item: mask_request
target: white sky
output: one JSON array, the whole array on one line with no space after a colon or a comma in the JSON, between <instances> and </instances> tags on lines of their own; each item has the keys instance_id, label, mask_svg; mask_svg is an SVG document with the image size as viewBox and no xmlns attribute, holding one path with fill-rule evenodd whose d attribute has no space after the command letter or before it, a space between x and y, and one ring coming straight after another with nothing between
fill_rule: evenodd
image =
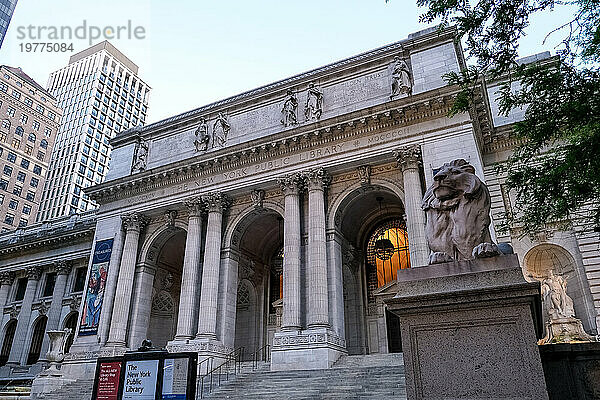
<instances>
[{"instance_id":1,"label":"white sky","mask_svg":"<svg viewBox=\"0 0 600 400\"><path fill-rule=\"evenodd\" d=\"M416 7L416 0L344 0L306 0L300 1L264 0L170 0L19 0L9 31L0 52L0 63L21 68L45 87L49 73L66 65L71 53L22 53L20 45L33 40L18 39L17 30L18 26L80 26L85 18L87 25L108 26L126 25L129 19L134 26L143 26L147 32L145 40L110 40L113 44L140 67L140 76L153 88L150 99L148 122L153 122L265 84L406 38L408 34L426 28L417 21L423 10ZM568 20L571 14L559 6L559 10L535 17L521 46L521 55L525 56L547 50L553 51L560 37L555 35L543 46L542 41L549 30ZM74 53L89 47L88 41L75 39L63 41L74 45Z\"/></svg>"}]
</instances>

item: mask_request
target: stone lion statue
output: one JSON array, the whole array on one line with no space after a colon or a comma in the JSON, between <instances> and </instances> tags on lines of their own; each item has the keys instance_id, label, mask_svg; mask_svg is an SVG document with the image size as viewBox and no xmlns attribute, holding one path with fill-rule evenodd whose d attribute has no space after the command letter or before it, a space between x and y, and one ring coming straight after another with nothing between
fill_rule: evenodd
<instances>
[{"instance_id":1,"label":"stone lion statue","mask_svg":"<svg viewBox=\"0 0 600 400\"><path fill-rule=\"evenodd\" d=\"M474 167L462 158L443 165L434 176L434 183L429 187L424 196L422 206L427 215L426 238L431 251L429 264L496 256L500 253L497 246L492 242L489 229L490 221L490 195L487 187L475 174Z\"/></svg>"}]
</instances>

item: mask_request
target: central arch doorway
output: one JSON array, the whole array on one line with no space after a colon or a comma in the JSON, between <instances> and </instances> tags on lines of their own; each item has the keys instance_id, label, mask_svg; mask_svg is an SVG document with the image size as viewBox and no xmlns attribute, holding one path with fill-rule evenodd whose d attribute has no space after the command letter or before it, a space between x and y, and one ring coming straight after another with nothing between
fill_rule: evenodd
<instances>
[{"instance_id":1,"label":"central arch doorway","mask_svg":"<svg viewBox=\"0 0 600 400\"><path fill-rule=\"evenodd\" d=\"M269 209L257 209L244 216L237 224L234 231L234 236L239 237L239 243L236 247L239 253L235 325L234 344L235 348L243 347L246 358L250 358L253 353L263 348L265 355L264 346L271 343L273 335L278 329L277 308L281 303L282 294L281 276L282 272L283 218L279 212Z\"/></svg>"},{"instance_id":2,"label":"central arch doorway","mask_svg":"<svg viewBox=\"0 0 600 400\"><path fill-rule=\"evenodd\" d=\"M401 198L402 194L397 188L374 184L366 187L362 186L348 191L334 209L335 217L338 222L336 228L343 244L344 324L348 354L364 354L401 352L400 323L396 315L387 311L383 300L396 294L396 277L398 269L410 268L409 237L404 218L405 211Z\"/></svg>"}]
</instances>

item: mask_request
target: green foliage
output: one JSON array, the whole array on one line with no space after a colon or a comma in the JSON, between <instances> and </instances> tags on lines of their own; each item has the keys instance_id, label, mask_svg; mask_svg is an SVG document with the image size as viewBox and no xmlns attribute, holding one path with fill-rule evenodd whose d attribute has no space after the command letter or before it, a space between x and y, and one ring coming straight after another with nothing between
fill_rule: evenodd
<instances>
[{"instance_id":1,"label":"green foliage","mask_svg":"<svg viewBox=\"0 0 600 400\"><path fill-rule=\"evenodd\" d=\"M534 235L546 228L548 224L573 219L599 227L600 220L600 0L478 0L417 0L417 5L428 8L421 18L423 22L441 21L443 26L455 24L461 39L466 45L466 54L477 63L462 72L445 75L447 82L462 87L452 112L469 111L474 94L483 79L505 81L499 92L500 112L505 115L515 109L526 109L524 120L515 124L513 130L520 144L506 162L499 165L498 170L507 174L506 185L517 193L517 203L515 209L507 213L504 230L519 226L524 234ZM549 27L549 33L562 35L563 50L553 62L537 63L522 65L517 62L519 41L525 34L532 14L565 6L575 6L576 12L572 20L559 27Z\"/></svg>"}]
</instances>

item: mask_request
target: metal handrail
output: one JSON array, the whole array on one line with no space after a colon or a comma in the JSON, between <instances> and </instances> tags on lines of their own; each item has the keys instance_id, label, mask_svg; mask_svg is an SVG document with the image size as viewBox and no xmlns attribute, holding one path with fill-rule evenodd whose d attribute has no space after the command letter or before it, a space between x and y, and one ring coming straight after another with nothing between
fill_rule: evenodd
<instances>
[{"instance_id":1,"label":"metal handrail","mask_svg":"<svg viewBox=\"0 0 600 400\"><path fill-rule=\"evenodd\" d=\"M270 361L270 346L271 345L267 344L258 349L253 353L252 354L252 363L253 361L252 367L253 371L257 369L259 360L260 361L264 361L266 362Z\"/></svg>"},{"instance_id":2,"label":"metal handrail","mask_svg":"<svg viewBox=\"0 0 600 400\"><path fill-rule=\"evenodd\" d=\"M208 382L208 393L211 393L215 384L219 387L221 384L221 377L223 374L223 367L225 372L225 381L229 381L229 374L232 363L233 365L233 374L236 375L241 372L241 364L243 360L244 352L244 347L240 347L227 354L225 357L225 361L218 366L213 368L205 374L200 377L200 398L202 399L204 394L205 378ZM213 378L218 372L218 380L216 383Z\"/></svg>"}]
</instances>

